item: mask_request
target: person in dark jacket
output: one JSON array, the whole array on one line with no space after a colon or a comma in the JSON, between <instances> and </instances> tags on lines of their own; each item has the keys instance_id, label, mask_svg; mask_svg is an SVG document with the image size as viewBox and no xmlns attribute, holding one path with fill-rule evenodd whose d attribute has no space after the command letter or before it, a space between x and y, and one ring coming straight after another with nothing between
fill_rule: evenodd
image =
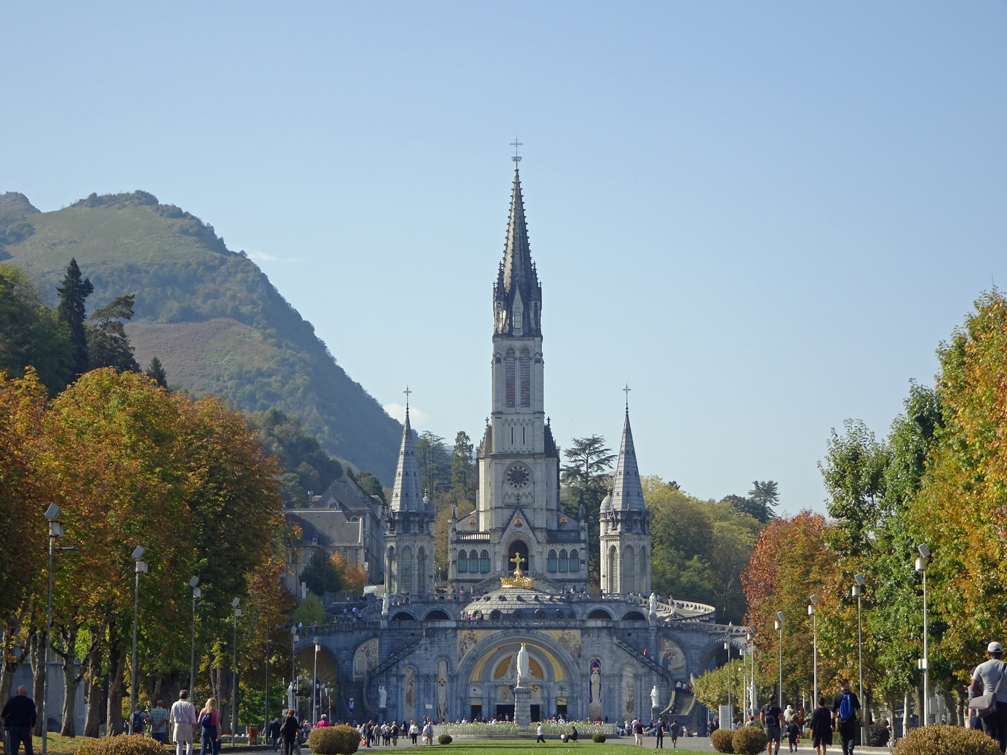
<instances>
[{"instance_id":1,"label":"person in dark jacket","mask_svg":"<svg viewBox=\"0 0 1007 755\"><path fill-rule=\"evenodd\" d=\"M32 733L37 720L34 702L28 696L26 686L19 686L16 691L16 695L7 701L0 715L8 732L11 755L15 755L19 752L21 743L24 743L26 755L33 755Z\"/></svg>"},{"instance_id":2,"label":"person in dark jacket","mask_svg":"<svg viewBox=\"0 0 1007 755\"><path fill-rule=\"evenodd\" d=\"M279 748L279 744L281 737L281 732L282 726L279 717L276 717L269 723L268 732L271 742L273 751L277 751Z\"/></svg>"},{"instance_id":3,"label":"person in dark jacket","mask_svg":"<svg viewBox=\"0 0 1007 755\"><path fill-rule=\"evenodd\" d=\"M293 755L297 741L300 728L300 724L294 710L289 709L285 720L281 728L281 732L284 744L283 755Z\"/></svg>"}]
</instances>

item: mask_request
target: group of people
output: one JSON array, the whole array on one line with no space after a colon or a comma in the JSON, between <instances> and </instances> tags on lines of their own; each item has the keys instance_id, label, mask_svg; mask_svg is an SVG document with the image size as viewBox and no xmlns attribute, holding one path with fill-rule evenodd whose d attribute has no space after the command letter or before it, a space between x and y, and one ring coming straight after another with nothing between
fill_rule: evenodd
<instances>
[{"instance_id":1,"label":"group of people","mask_svg":"<svg viewBox=\"0 0 1007 755\"><path fill-rule=\"evenodd\" d=\"M635 746L642 746L644 736L655 736L655 748L663 748L665 735L671 738L673 748L677 749L677 739L685 733L684 727L678 723L676 719L667 722L662 719L653 720L647 725L641 720L635 718L631 720L626 719L617 724L617 733L621 736L633 735Z\"/></svg>"},{"instance_id":2,"label":"group of people","mask_svg":"<svg viewBox=\"0 0 1007 755\"><path fill-rule=\"evenodd\" d=\"M432 719L426 718L421 725L414 720L401 722L393 721L377 723L373 720L354 726L360 737L362 745L368 748L380 746L397 746L399 738L408 738L412 745L417 745L421 741L427 745L432 745L434 732ZM296 713L293 709L289 709L283 722L277 717L270 723L268 731L274 751L278 750L282 742L284 755L290 755L300 751L300 745L305 742L313 729L331 726L326 714L321 715L319 721L313 725L308 720L298 721Z\"/></svg>"}]
</instances>

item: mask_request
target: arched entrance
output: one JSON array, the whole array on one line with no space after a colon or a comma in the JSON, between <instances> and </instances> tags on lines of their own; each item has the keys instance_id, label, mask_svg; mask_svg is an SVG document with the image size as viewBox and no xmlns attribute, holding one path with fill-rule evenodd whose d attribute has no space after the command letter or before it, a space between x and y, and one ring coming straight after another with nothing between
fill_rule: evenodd
<instances>
[{"instance_id":1,"label":"arched entrance","mask_svg":"<svg viewBox=\"0 0 1007 755\"><path fill-rule=\"evenodd\" d=\"M515 538L508 546L506 550L505 557L504 571L511 573L515 571L515 563L514 561L516 554L520 556L521 562L521 572L528 573L533 570L534 566L531 562L528 545L521 538Z\"/></svg>"},{"instance_id":2,"label":"arched entrance","mask_svg":"<svg viewBox=\"0 0 1007 755\"><path fill-rule=\"evenodd\" d=\"M531 677L529 681L532 720L544 720L559 713L565 717L586 715L586 707L582 712L578 693L581 677L577 660L550 634L534 632L497 633L475 644L460 661L456 678L458 687L452 696L456 709L451 715L473 719L514 719L514 687L516 683L516 656L523 642L526 646Z\"/></svg>"},{"instance_id":3,"label":"arched entrance","mask_svg":"<svg viewBox=\"0 0 1007 755\"><path fill-rule=\"evenodd\" d=\"M295 707L301 719L315 715L314 721L323 713L327 714L330 720L338 713L339 687L338 668L334 657L322 641L329 638L319 638L317 653L313 637L307 637L298 644L295 659L297 677L292 689L288 688L287 694L288 700L293 693ZM289 667L285 676L289 676Z\"/></svg>"}]
</instances>

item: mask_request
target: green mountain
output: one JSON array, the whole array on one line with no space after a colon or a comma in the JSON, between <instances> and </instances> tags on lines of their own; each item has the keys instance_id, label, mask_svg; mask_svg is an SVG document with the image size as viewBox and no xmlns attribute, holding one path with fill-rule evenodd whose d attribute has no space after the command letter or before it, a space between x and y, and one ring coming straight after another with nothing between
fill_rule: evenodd
<instances>
[{"instance_id":1,"label":"green mountain","mask_svg":"<svg viewBox=\"0 0 1007 755\"><path fill-rule=\"evenodd\" d=\"M247 411L262 411L275 407L302 420L305 432L315 435L324 450L391 485L402 428L361 386L344 373L307 321L283 298L260 269L242 253L230 252L211 226L176 206L160 204L154 195L140 191L129 194L91 196L59 211L41 213L20 193L0 195L0 259L27 269L41 291L54 291L72 257L96 288L88 300L89 309L99 307L117 296L135 292L134 317L126 328L138 362L145 367L155 355L161 360L171 385L180 385L197 395L208 393L228 398Z\"/></svg>"}]
</instances>

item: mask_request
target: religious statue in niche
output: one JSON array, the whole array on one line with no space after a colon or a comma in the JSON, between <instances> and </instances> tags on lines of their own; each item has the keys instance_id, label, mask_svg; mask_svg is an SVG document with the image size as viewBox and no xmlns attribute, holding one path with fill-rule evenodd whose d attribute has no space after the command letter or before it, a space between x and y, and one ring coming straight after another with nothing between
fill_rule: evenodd
<instances>
[{"instance_id":1,"label":"religious statue in niche","mask_svg":"<svg viewBox=\"0 0 1007 755\"><path fill-rule=\"evenodd\" d=\"M590 665L589 690L589 716L593 719L600 719L602 715L601 669L599 659L593 659Z\"/></svg>"},{"instance_id":2,"label":"religious statue in niche","mask_svg":"<svg viewBox=\"0 0 1007 755\"><path fill-rule=\"evenodd\" d=\"M448 665L446 660L442 658L437 661L436 699L437 697L436 720L441 721L447 719L448 711Z\"/></svg>"}]
</instances>

